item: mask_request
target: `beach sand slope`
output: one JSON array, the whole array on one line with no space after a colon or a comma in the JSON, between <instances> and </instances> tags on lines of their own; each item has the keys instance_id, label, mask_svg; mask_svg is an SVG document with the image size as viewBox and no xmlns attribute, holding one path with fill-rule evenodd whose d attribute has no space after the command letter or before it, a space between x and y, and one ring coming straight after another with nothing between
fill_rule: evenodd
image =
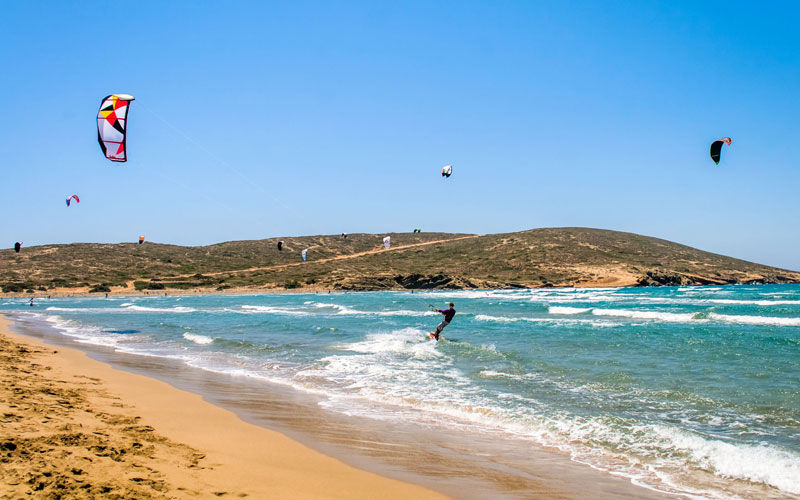
<instances>
[{"instance_id":1,"label":"beach sand slope","mask_svg":"<svg viewBox=\"0 0 800 500\"><path fill-rule=\"evenodd\" d=\"M0 316L0 498L221 498L446 498L427 489L363 471L312 450L276 432L245 423L231 412L206 403L202 398L153 379L117 370L76 350L54 347L9 331L7 321Z\"/></svg>"}]
</instances>

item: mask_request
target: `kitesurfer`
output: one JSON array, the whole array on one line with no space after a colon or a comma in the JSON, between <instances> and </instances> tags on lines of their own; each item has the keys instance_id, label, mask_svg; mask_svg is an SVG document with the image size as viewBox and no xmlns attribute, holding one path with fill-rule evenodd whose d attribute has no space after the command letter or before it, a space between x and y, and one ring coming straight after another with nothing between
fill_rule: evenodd
<instances>
[{"instance_id":1,"label":"kitesurfer","mask_svg":"<svg viewBox=\"0 0 800 500\"><path fill-rule=\"evenodd\" d=\"M439 324L434 332L431 332L431 336L438 341L441 332L451 321L457 312L454 308L454 303L450 301L449 305L449 309L434 309L438 312L444 315L443 321Z\"/></svg>"}]
</instances>

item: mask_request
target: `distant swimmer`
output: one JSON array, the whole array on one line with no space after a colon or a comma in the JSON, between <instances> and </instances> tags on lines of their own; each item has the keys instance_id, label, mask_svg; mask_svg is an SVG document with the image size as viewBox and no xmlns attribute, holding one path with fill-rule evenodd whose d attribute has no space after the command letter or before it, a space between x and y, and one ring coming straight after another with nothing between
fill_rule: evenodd
<instances>
[{"instance_id":1,"label":"distant swimmer","mask_svg":"<svg viewBox=\"0 0 800 500\"><path fill-rule=\"evenodd\" d=\"M30 299L29 305L32 307L34 306L34 299L32 296Z\"/></svg>"},{"instance_id":2,"label":"distant swimmer","mask_svg":"<svg viewBox=\"0 0 800 500\"><path fill-rule=\"evenodd\" d=\"M439 324L434 332L430 332L430 338L435 338L438 342L440 335L441 331L449 324L457 312L454 308L454 303L450 301L449 305L449 309L440 310L433 308L438 312L444 315L443 321Z\"/></svg>"}]
</instances>

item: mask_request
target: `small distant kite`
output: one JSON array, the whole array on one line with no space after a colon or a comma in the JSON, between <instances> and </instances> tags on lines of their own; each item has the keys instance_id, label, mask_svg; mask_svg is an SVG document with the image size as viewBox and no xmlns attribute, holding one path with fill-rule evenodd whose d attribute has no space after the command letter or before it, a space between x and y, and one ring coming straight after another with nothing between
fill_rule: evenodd
<instances>
[{"instance_id":1,"label":"small distant kite","mask_svg":"<svg viewBox=\"0 0 800 500\"><path fill-rule=\"evenodd\" d=\"M391 244L391 240L390 236L386 236L383 240L384 247L388 250L389 249Z\"/></svg>"},{"instance_id":2,"label":"small distant kite","mask_svg":"<svg viewBox=\"0 0 800 500\"><path fill-rule=\"evenodd\" d=\"M343 232L341 235L343 239L347 239L347 233Z\"/></svg>"},{"instance_id":3,"label":"small distant kite","mask_svg":"<svg viewBox=\"0 0 800 500\"><path fill-rule=\"evenodd\" d=\"M452 165L447 165L442 168L441 173L442 177L446 177L449 178L452 174Z\"/></svg>"},{"instance_id":4,"label":"small distant kite","mask_svg":"<svg viewBox=\"0 0 800 500\"><path fill-rule=\"evenodd\" d=\"M277 242L277 249L280 251L282 251L283 245L283 241L281 240Z\"/></svg>"},{"instance_id":5,"label":"small distant kite","mask_svg":"<svg viewBox=\"0 0 800 500\"><path fill-rule=\"evenodd\" d=\"M74 199L76 203L79 203L80 201L79 197L77 195L73 195L66 198L66 206L69 207L71 203L71 200Z\"/></svg>"},{"instance_id":6,"label":"small distant kite","mask_svg":"<svg viewBox=\"0 0 800 500\"><path fill-rule=\"evenodd\" d=\"M308 249L306 248L307 249L303 249L301 253L302 257L302 260L305 262L307 259L307 253Z\"/></svg>"},{"instance_id":7,"label":"small distant kite","mask_svg":"<svg viewBox=\"0 0 800 500\"><path fill-rule=\"evenodd\" d=\"M103 98L97 115L98 141L104 154L109 160L117 162L127 162L126 142L127 116L130 103L135 99L132 95L124 94L113 94Z\"/></svg>"},{"instance_id":8,"label":"small distant kite","mask_svg":"<svg viewBox=\"0 0 800 500\"><path fill-rule=\"evenodd\" d=\"M22 242L15 242L14 247L15 252L18 253L19 253L21 248Z\"/></svg>"},{"instance_id":9,"label":"small distant kite","mask_svg":"<svg viewBox=\"0 0 800 500\"><path fill-rule=\"evenodd\" d=\"M141 246L145 240L145 237L144 236L140 236L138 240L138 242Z\"/></svg>"},{"instance_id":10,"label":"small distant kite","mask_svg":"<svg viewBox=\"0 0 800 500\"><path fill-rule=\"evenodd\" d=\"M421 229L417 228L414 228L413 231L413 233L421 233Z\"/></svg>"},{"instance_id":11,"label":"small distant kite","mask_svg":"<svg viewBox=\"0 0 800 500\"><path fill-rule=\"evenodd\" d=\"M710 150L710 154L711 158L717 166L719 164L720 160L721 151L723 144L731 145L732 141L730 137L725 137L715 141L711 145Z\"/></svg>"}]
</instances>

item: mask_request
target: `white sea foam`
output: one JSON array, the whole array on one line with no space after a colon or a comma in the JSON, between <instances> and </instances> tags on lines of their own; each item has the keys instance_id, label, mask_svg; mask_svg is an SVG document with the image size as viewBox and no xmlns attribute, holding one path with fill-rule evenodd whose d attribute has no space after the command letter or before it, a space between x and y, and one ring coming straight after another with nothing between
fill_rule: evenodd
<instances>
[{"instance_id":1,"label":"white sea foam","mask_svg":"<svg viewBox=\"0 0 800 500\"><path fill-rule=\"evenodd\" d=\"M454 291L439 291L415 292L415 296L436 299L446 299L446 301L457 299L475 299L498 298L509 300L527 300L530 296L533 290L458 290Z\"/></svg>"},{"instance_id":2,"label":"white sea foam","mask_svg":"<svg viewBox=\"0 0 800 500\"><path fill-rule=\"evenodd\" d=\"M504 378L521 381L526 380L538 379L539 377L535 374L531 373L519 374L512 374L503 372L499 372L494 370L487 369L480 372L479 373L480 376L486 378Z\"/></svg>"},{"instance_id":3,"label":"white sea foam","mask_svg":"<svg viewBox=\"0 0 800 500\"><path fill-rule=\"evenodd\" d=\"M381 311L373 313L366 313L369 314L375 314L379 316L438 316L440 313L433 311L423 311L401 310L397 310L391 311Z\"/></svg>"},{"instance_id":4,"label":"white sea foam","mask_svg":"<svg viewBox=\"0 0 800 500\"><path fill-rule=\"evenodd\" d=\"M740 479L771 485L786 492L796 494L800 493L800 455L769 445L760 446L736 444L716 440L706 439L695 434L671 427L661 426L653 426L656 433L667 442L671 443L672 448L686 451L696 463L722 477Z\"/></svg>"},{"instance_id":5,"label":"white sea foam","mask_svg":"<svg viewBox=\"0 0 800 500\"><path fill-rule=\"evenodd\" d=\"M589 319L561 318L555 317L507 317L479 314L474 317L475 320L487 322L508 323L524 322L535 323L540 323L557 325L572 324L582 324L601 328L621 326L622 323L612 321L596 319L597 320Z\"/></svg>"},{"instance_id":6,"label":"white sea foam","mask_svg":"<svg viewBox=\"0 0 800 500\"><path fill-rule=\"evenodd\" d=\"M210 337L202 335L186 333L183 333L182 337L187 340L200 345L207 345L213 343L214 339Z\"/></svg>"},{"instance_id":7,"label":"white sea foam","mask_svg":"<svg viewBox=\"0 0 800 500\"><path fill-rule=\"evenodd\" d=\"M586 313L592 310L591 308L581 308L561 306L549 306L547 311L551 314L568 315L582 314Z\"/></svg>"},{"instance_id":8,"label":"white sea foam","mask_svg":"<svg viewBox=\"0 0 800 500\"><path fill-rule=\"evenodd\" d=\"M46 311L67 312L75 312L97 314L116 314L130 312L149 312L172 313L185 313L196 312L196 309L188 307L156 308L131 305L121 308L105 307L70 307L50 306L45 309Z\"/></svg>"},{"instance_id":9,"label":"white sea foam","mask_svg":"<svg viewBox=\"0 0 800 500\"><path fill-rule=\"evenodd\" d=\"M800 300L750 300L728 299L706 299L707 302L711 303L720 304L743 305L775 306L780 305L800 305Z\"/></svg>"},{"instance_id":10,"label":"white sea foam","mask_svg":"<svg viewBox=\"0 0 800 500\"><path fill-rule=\"evenodd\" d=\"M645 479L650 474L656 475L680 493L694 492L704 497L716 493L712 490L694 490L683 484L681 477L686 466L675 450L680 450L693 458L694 466L723 478L734 478L767 484L795 494L800 486L800 457L790 452L766 446L743 446L706 439L672 427L647 425L621 426L618 420L601 417L579 417L545 407L535 400L512 394L500 400L519 400L519 406L502 407L471 392L468 385L420 384L417 380L425 375L409 367L376 362L377 357L335 356L327 359L328 365L323 371L308 371L307 376L325 376L344 384L359 398L423 412L415 417L423 419L438 415L451 427L457 426L472 430L470 424L488 432L500 431L566 450L575 460L624 475L648 485L653 484ZM401 339L374 338L359 346L358 352L377 355L409 354ZM371 415L368 405L359 413L352 399L338 397L330 400L326 406L363 415ZM537 379L536 374L513 374L483 369L481 377L520 380ZM598 442L607 444L609 448L595 446ZM460 380L458 374L453 374L454 380Z\"/></svg>"},{"instance_id":11,"label":"white sea foam","mask_svg":"<svg viewBox=\"0 0 800 500\"><path fill-rule=\"evenodd\" d=\"M542 322L553 321L548 318L535 318L513 317L505 317L495 316L489 315L479 314L475 316L476 320L480 321L495 322L510 323L522 321L535 322Z\"/></svg>"},{"instance_id":12,"label":"white sea foam","mask_svg":"<svg viewBox=\"0 0 800 500\"><path fill-rule=\"evenodd\" d=\"M670 322L681 323L693 321L696 313L676 313L656 311L649 311L621 309L605 309L595 308L591 310L592 314L598 316L622 317L645 320L653 320L665 322Z\"/></svg>"},{"instance_id":13,"label":"white sea foam","mask_svg":"<svg viewBox=\"0 0 800 500\"><path fill-rule=\"evenodd\" d=\"M116 347L119 343L119 336L104 334L101 329L84 325L74 320L66 319L56 315L45 316L45 320L67 336L72 338L79 342L112 347Z\"/></svg>"},{"instance_id":14,"label":"white sea foam","mask_svg":"<svg viewBox=\"0 0 800 500\"><path fill-rule=\"evenodd\" d=\"M298 309L294 309L285 307L265 306L242 305L240 310L231 310L231 312L235 312L243 314L274 314L283 315L306 316L312 315L312 313Z\"/></svg>"},{"instance_id":15,"label":"white sea foam","mask_svg":"<svg viewBox=\"0 0 800 500\"><path fill-rule=\"evenodd\" d=\"M425 359L442 356L439 352L435 350L435 344L431 342L419 342L424 339L427 332L416 328L405 328L387 333L376 333L367 335L364 341L347 344L341 347L350 351L362 353L409 353L413 356L421 359Z\"/></svg>"},{"instance_id":16,"label":"white sea foam","mask_svg":"<svg viewBox=\"0 0 800 500\"><path fill-rule=\"evenodd\" d=\"M168 313L187 313L196 312L197 310L191 307L176 306L169 308L160 308L141 306L133 305L124 307L124 309L130 311L145 312Z\"/></svg>"},{"instance_id":17,"label":"white sea foam","mask_svg":"<svg viewBox=\"0 0 800 500\"><path fill-rule=\"evenodd\" d=\"M300 316L323 315L348 316L421 316L434 316L439 314L435 312L423 310L418 311L408 310L366 311L358 310L351 307L337 304L323 303L316 303L308 301L303 305L307 308L300 307L296 308L287 307L242 305L240 310L230 309L227 311L248 314L271 314ZM308 310L308 306L313 307L313 310Z\"/></svg>"},{"instance_id":18,"label":"white sea foam","mask_svg":"<svg viewBox=\"0 0 800 500\"><path fill-rule=\"evenodd\" d=\"M800 300L777 300L735 299L702 298L701 296L681 297L654 297L640 296L631 301L635 302L653 304L695 305L698 306L719 304L720 305L752 305L768 307L772 306L791 305L800 305Z\"/></svg>"},{"instance_id":19,"label":"white sea foam","mask_svg":"<svg viewBox=\"0 0 800 500\"><path fill-rule=\"evenodd\" d=\"M747 315L728 315L713 313L709 313L709 318L715 320L724 322L751 325L763 325L786 326L800 326L800 318L782 317L749 316Z\"/></svg>"},{"instance_id":20,"label":"white sea foam","mask_svg":"<svg viewBox=\"0 0 800 500\"><path fill-rule=\"evenodd\" d=\"M336 311L334 314L339 315L361 315L368 316L372 315L381 316L425 316L438 315L439 313L433 311L425 310L413 311L415 310L396 310L374 311L364 311L355 309L351 307L337 304L325 303L316 303L310 302L311 305L318 309L332 309Z\"/></svg>"},{"instance_id":21,"label":"white sea foam","mask_svg":"<svg viewBox=\"0 0 800 500\"><path fill-rule=\"evenodd\" d=\"M315 308L320 309L331 309L335 310L337 315L349 315L368 314L355 310L348 306L330 303L312 303Z\"/></svg>"}]
</instances>

